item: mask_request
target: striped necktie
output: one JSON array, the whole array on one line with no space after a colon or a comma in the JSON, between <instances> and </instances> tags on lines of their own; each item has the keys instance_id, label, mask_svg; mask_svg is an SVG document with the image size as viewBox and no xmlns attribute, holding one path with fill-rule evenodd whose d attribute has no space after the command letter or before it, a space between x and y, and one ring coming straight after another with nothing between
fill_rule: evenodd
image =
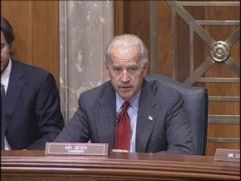
<instances>
[{"instance_id":1,"label":"striped necktie","mask_svg":"<svg viewBox=\"0 0 241 181\"><path fill-rule=\"evenodd\" d=\"M129 107L129 102L124 102L121 108L121 112L119 113L120 119L117 123L115 133L116 133L115 138L116 136L115 149L119 149L128 150L129 152L130 144L131 135L132 133L130 123L130 119L127 111Z\"/></svg>"}]
</instances>

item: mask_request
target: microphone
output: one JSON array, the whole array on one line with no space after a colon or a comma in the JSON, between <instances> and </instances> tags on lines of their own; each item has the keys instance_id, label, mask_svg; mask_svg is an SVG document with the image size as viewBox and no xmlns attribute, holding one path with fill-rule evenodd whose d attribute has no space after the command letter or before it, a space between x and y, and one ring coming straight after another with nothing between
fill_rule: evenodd
<instances>
[{"instance_id":1,"label":"microphone","mask_svg":"<svg viewBox=\"0 0 241 181\"><path fill-rule=\"evenodd\" d=\"M116 129L117 125L120 120L120 113L122 109L121 107L118 112L115 113L115 118L114 131L114 149L116 146Z\"/></svg>"},{"instance_id":2,"label":"microphone","mask_svg":"<svg viewBox=\"0 0 241 181\"><path fill-rule=\"evenodd\" d=\"M115 120L116 120L115 127L117 125L120 120L120 114L116 113Z\"/></svg>"},{"instance_id":3,"label":"microphone","mask_svg":"<svg viewBox=\"0 0 241 181\"><path fill-rule=\"evenodd\" d=\"M116 127L116 125L120 120L120 113L122 110L122 109L121 107L117 113L116 111L115 118L116 122L115 125Z\"/></svg>"}]
</instances>

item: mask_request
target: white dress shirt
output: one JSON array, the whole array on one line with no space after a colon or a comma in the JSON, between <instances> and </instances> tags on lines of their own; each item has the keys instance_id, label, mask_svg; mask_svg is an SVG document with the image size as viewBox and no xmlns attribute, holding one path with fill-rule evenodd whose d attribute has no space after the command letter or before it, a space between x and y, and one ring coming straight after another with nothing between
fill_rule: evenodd
<instances>
[{"instance_id":1,"label":"white dress shirt","mask_svg":"<svg viewBox=\"0 0 241 181\"><path fill-rule=\"evenodd\" d=\"M12 62L11 59L10 59L8 64L4 71L4 72L1 73L1 84L4 85L5 93L7 93L9 81L10 74L12 66Z\"/></svg>"},{"instance_id":2,"label":"white dress shirt","mask_svg":"<svg viewBox=\"0 0 241 181\"><path fill-rule=\"evenodd\" d=\"M139 104L140 95L141 91L140 91L129 101L130 105L127 111L131 122L131 127L132 133L131 137L130 148L129 152L136 152L136 127ZM122 105L125 101L116 93L116 113L120 112L120 109ZM118 121L117 119L116 121Z\"/></svg>"}]
</instances>

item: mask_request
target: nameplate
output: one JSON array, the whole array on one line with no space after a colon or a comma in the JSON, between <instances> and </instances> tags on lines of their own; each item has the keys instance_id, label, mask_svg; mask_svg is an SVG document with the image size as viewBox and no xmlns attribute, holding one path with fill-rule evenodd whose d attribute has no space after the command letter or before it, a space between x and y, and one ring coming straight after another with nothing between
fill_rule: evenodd
<instances>
[{"instance_id":1,"label":"nameplate","mask_svg":"<svg viewBox=\"0 0 241 181\"><path fill-rule=\"evenodd\" d=\"M240 162L240 150L236 149L216 149L214 160L225 161Z\"/></svg>"},{"instance_id":2,"label":"nameplate","mask_svg":"<svg viewBox=\"0 0 241 181\"><path fill-rule=\"evenodd\" d=\"M45 154L50 155L85 155L102 156L107 156L108 154L108 144L100 143L61 143L51 142L47 142L46 145L45 150Z\"/></svg>"}]
</instances>

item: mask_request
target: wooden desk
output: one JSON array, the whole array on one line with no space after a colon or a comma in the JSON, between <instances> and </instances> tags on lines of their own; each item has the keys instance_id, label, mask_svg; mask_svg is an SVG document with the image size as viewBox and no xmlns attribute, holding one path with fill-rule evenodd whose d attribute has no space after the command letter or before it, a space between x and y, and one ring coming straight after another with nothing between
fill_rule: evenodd
<instances>
[{"instance_id":1,"label":"wooden desk","mask_svg":"<svg viewBox=\"0 0 241 181\"><path fill-rule=\"evenodd\" d=\"M90 181L99 180L133 180L137 181L144 180L211 180L240 180L240 163L214 161L214 158L209 156L188 156L164 154L122 153L111 153L109 157L77 156L51 156L45 155L43 151L3 151L1 154L1 179L4 181L61 181L69 180L68 181L86 180Z\"/></svg>"}]
</instances>

